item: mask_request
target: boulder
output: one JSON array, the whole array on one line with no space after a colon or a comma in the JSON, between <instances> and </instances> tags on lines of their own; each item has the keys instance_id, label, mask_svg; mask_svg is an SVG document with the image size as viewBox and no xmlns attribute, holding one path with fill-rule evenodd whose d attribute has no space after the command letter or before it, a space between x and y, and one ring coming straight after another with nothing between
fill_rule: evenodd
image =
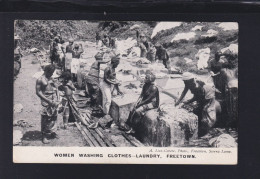
<instances>
[{"instance_id":1,"label":"boulder","mask_svg":"<svg viewBox=\"0 0 260 179\"><path fill-rule=\"evenodd\" d=\"M184 59L186 63L187 64L192 62L192 59L187 58L185 57Z\"/></svg>"},{"instance_id":2,"label":"boulder","mask_svg":"<svg viewBox=\"0 0 260 179\"><path fill-rule=\"evenodd\" d=\"M112 99L112 101L110 109L110 115L117 124L124 124L127 120L130 112L133 108L135 103L137 102L139 95L134 93L132 94L126 94L123 96L119 96L115 98Z\"/></svg>"},{"instance_id":3,"label":"boulder","mask_svg":"<svg viewBox=\"0 0 260 179\"><path fill-rule=\"evenodd\" d=\"M133 127L135 131L135 137L139 140L146 145L150 146L161 147L167 147L171 145L171 137L170 126L163 120L159 120L158 118L159 114L156 109L147 112L143 118L141 119L139 123L133 124L132 128Z\"/></svg>"},{"instance_id":4,"label":"boulder","mask_svg":"<svg viewBox=\"0 0 260 179\"><path fill-rule=\"evenodd\" d=\"M234 22L222 22L224 23L219 23L221 24L217 25L225 31L234 30L238 30L238 23Z\"/></svg>"},{"instance_id":5,"label":"boulder","mask_svg":"<svg viewBox=\"0 0 260 179\"><path fill-rule=\"evenodd\" d=\"M157 108L146 112L145 116L139 121L131 125L135 131L135 137L139 140L146 145L159 147L176 146L182 146L190 141L198 138L198 121L197 116L192 113L190 113L186 110L177 108L172 104L168 104L166 108L164 107L163 111L158 112Z\"/></svg>"},{"instance_id":6,"label":"boulder","mask_svg":"<svg viewBox=\"0 0 260 179\"><path fill-rule=\"evenodd\" d=\"M194 32L188 32L186 33L179 33L176 35L175 36L171 41L171 42L175 41L184 40L189 40L195 37L196 35L196 33Z\"/></svg>"},{"instance_id":7,"label":"boulder","mask_svg":"<svg viewBox=\"0 0 260 179\"><path fill-rule=\"evenodd\" d=\"M151 37L152 38L156 36L158 32L162 31L163 30L172 29L181 25L183 23L181 22L161 22L157 24L153 30Z\"/></svg>"},{"instance_id":8,"label":"boulder","mask_svg":"<svg viewBox=\"0 0 260 179\"><path fill-rule=\"evenodd\" d=\"M238 52L238 44L230 44L228 47L221 49L221 53L225 53L226 52L229 50L232 54L236 54L237 56Z\"/></svg>"},{"instance_id":9,"label":"boulder","mask_svg":"<svg viewBox=\"0 0 260 179\"><path fill-rule=\"evenodd\" d=\"M30 51L30 53L35 53L40 52L40 50L36 48L31 48Z\"/></svg>"},{"instance_id":10,"label":"boulder","mask_svg":"<svg viewBox=\"0 0 260 179\"><path fill-rule=\"evenodd\" d=\"M221 135L210 140L209 143L212 147L221 148L232 148L237 147L237 143L233 137L231 135L227 134L221 134Z\"/></svg>"},{"instance_id":11,"label":"boulder","mask_svg":"<svg viewBox=\"0 0 260 179\"><path fill-rule=\"evenodd\" d=\"M131 25L130 30L132 30L139 29L140 27L140 25L136 24L132 26Z\"/></svg>"},{"instance_id":12,"label":"boulder","mask_svg":"<svg viewBox=\"0 0 260 179\"><path fill-rule=\"evenodd\" d=\"M218 33L218 32L212 29L208 30L206 34L202 35L202 37L212 37L217 35Z\"/></svg>"},{"instance_id":13,"label":"boulder","mask_svg":"<svg viewBox=\"0 0 260 179\"><path fill-rule=\"evenodd\" d=\"M160 119L165 121L170 126L171 132L171 146L181 146L190 142L190 141L198 138L198 117L193 113L185 109L177 107L172 103L167 104L161 105L161 113L159 117Z\"/></svg>"},{"instance_id":14,"label":"boulder","mask_svg":"<svg viewBox=\"0 0 260 179\"><path fill-rule=\"evenodd\" d=\"M190 30L192 31L201 31L203 27L204 26L198 25L197 25Z\"/></svg>"}]
</instances>

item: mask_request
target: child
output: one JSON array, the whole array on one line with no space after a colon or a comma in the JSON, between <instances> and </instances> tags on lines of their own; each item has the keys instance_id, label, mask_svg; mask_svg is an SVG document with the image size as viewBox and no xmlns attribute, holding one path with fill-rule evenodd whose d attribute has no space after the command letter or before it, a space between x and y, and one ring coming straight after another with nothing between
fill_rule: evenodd
<instances>
[{"instance_id":1,"label":"child","mask_svg":"<svg viewBox=\"0 0 260 179\"><path fill-rule=\"evenodd\" d=\"M73 92L75 89L75 88L71 80L71 76L70 72L67 71L62 74L63 80L63 82L61 86L59 86L59 90L60 90L64 91L65 95L65 96L62 100L62 106L64 106L63 111L63 117L64 129L67 129L68 122L70 111L69 105L69 101L72 97Z\"/></svg>"}]
</instances>

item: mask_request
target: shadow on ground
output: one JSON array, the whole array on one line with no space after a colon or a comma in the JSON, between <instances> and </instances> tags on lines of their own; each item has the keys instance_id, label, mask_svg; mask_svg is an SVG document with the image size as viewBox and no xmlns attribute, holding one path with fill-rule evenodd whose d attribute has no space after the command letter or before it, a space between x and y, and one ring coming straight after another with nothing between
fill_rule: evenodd
<instances>
[{"instance_id":1,"label":"shadow on ground","mask_svg":"<svg viewBox=\"0 0 260 179\"><path fill-rule=\"evenodd\" d=\"M42 136L42 133L39 131L35 131L37 130L33 131L29 131L24 134L22 140L32 141L41 140Z\"/></svg>"}]
</instances>

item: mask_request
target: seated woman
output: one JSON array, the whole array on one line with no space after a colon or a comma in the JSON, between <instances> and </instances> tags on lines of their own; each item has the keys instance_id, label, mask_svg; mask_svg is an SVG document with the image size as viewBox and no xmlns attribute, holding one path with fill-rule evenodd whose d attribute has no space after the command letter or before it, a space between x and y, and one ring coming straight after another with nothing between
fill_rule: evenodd
<instances>
[{"instance_id":1,"label":"seated woman","mask_svg":"<svg viewBox=\"0 0 260 179\"><path fill-rule=\"evenodd\" d=\"M127 121L126 124L121 124L121 128L122 126L126 131L126 133L134 133L134 130L129 126L133 126L133 124L135 124L139 123L139 122L146 113L148 111L159 107L159 91L157 87L156 87L154 83L155 79L155 75L150 72L149 71L146 75L145 79L145 83L142 89L142 91L138 100L135 107L134 108L130 113Z\"/></svg>"}]
</instances>

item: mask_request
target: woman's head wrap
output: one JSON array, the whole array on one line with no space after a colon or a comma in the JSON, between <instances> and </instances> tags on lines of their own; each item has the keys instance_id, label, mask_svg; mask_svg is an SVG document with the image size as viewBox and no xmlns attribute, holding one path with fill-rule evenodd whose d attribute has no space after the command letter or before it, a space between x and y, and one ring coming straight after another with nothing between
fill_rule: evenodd
<instances>
[{"instance_id":1,"label":"woman's head wrap","mask_svg":"<svg viewBox=\"0 0 260 179\"><path fill-rule=\"evenodd\" d=\"M95 59L98 60L102 60L103 58L103 54L99 52L95 55Z\"/></svg>"},{"instance_id":2,"label":"woman's head wrap","mask_svg":"<svg viewBox=\"0 0 260 179\"><path fill-rule=\"evenodd\" d=\"M150 71L146 73L146 78L149 82L153 83L154 82L156 78L154 74Z\"/></svg>"},{"instance_id":3,"label":"woman's head wrap","mask_svg":"<svg viewBox=\"0 0 260 179\"><path fill-rule=\"evenodd\" d=\"M190 80L195 78L194 77L193 74L189 72L185 72L184 74L183 72L182 79L184 81Z\"/></svg>"},{"instance_id":4,"label":"woman's head wrap","mask_svg":"<svg viewBox=\"0 0 260 179\"><path fill-rule=\"evenodd\" d=\"M119 55L115 55L117 56L113 56L111 59L111 63L119 63L120 61L120 59Z\"/></svg>"}]
</instances>

